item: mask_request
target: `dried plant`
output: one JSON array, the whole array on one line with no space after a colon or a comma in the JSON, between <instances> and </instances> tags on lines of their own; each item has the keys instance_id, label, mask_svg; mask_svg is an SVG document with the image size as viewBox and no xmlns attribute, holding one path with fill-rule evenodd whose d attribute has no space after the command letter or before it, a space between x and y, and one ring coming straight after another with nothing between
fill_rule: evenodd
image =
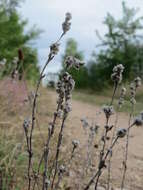
<instances>
[{"instance_id":1,"label":"dried plant","mask_svg":"<svg viewBox=\"0 0 143 190\"><path fill-rule=\"evenodd\" d=\"M38 168L36 173L34 172L32 164L33 155L33 132L35 128L37 101L38 94L41 81L44 77L44 72L48 65L53 59L58 52L60 44L59 43L62 38L70 28L71 13L67 13L64 23L62 24L63 32L59 39L54 43L50 46L50 50L47 61L44 66L41 72L40 77L37 84L36 90L34 94L32 108L32 115L31 124L29 120L25 120L23 126L25 133L26 140L29 157L28 170L28 190L35 189L36 184L38 188L41 185L43 190L49 190L58 189L61 182L66 172L71 169L71 163L75 155L75 151L79 145L79 141L75 140L72 141L72 146L71 155L69 161L64 163L65 164L60 164L60 153L63 140L64 131L65 127L65 123L71 110L71 102L72 92L74 88L75 83L68 71L72 67L79 69L85 63L71 56L68 56L65 61L65 66L66 70L59 78L56 89L58 96L56 111L54 112L53 119L48 128L48 136L43 148L43 152L40 159L38 164ZM102 134L98 144L94 145L94 140L96 137L99 127L96 123L92 123L92 127L85 119L82 119L83 128L88 136L87 139L87 147L86 166L83 171L82 176L85 171L85 178L89 174L91 178L85 186L82 184L82 189L87 190L94 184L94 189L97 190L100 179L102 175L108 164L108 178L107 189L109 190L110 188L111 165L114 148L121 138L126 137L125 155L124 162L124 166L122 183L121 188L124 189L124 183L126 174L127 166L128 153L129 139L129 132L132 127L136 125L143 125L143 119L142 114L138 117L132 122L133 112L134 112L135 96L137 88L141 85L141 81L139 77L136 78L130 88L131 90L131 97L130 101L132 105L132 109L129 120L129 124L127 128L117 128L118 118L118 113L124 102L126 91L124 87L121 88L121 92L119 98L117 108L117 112L115 111L114 104L115 97L117 90L120 86L123 76L124 67L120 64L115 66L112 73L111 78L114 83L113 93L109 105L104 105L102 109L105 117L105 122ZM53 155L52 161L49 165L49 160L51 152L51 141L55 133L56 126L56 122L59 117L61 121L58 134L57 133L57 138L54 156ZM92 167L92 160L94 149L96 147L99 151L99 158L97 170L94 172L87 172L88 168ZM39 182L40 168L43 163L44 166L42 180L42 182ZM114 124L111 123L111 118L116 112L116 115ZM34 176L34 179L32 183L32 176Z\"/></svg>"},{"instance_id":2,"label":"dried plant","mask_svg":"<svg viewBox=\"0 0 143 190\"><path fill-rule=\"evenodd\" d=\"M34 127L35 129L36 112L36 108L38 93L40 85L42 80L45 76L44 73L47 66L53 59L58 52L59 50L60 43L59 43L62 38L70 28L71 23L70 22L71 18L71 14L70 13L66 13L66 15L64 23L62 25L63 32L58 40L50 46L50 50L47 61L46 62L40 74L39 80L38 80L36 88L34 95L32 109L32 117L31 126L29 125L28 124L27 128L24 128L26 137L27 147L29 156L28 171L28 190L32 189L31 188L31 173L32 167L33 149L32 142ZM40 162L41 164L42 159L44 159L45 163L45 170L43 176L43 189L47 189L48 187L46 172L47 173L48 156L49 150L49 146L50 140L54 132L54 129L57 116L57 113L54 113L54 118L52 124L50 129L49 127L49 133L46 145L45 144L44 152L41 159L40 158ZM67 116L68 106L66 103L64 110L64 117L63 122L61 127L61 131L59 139L62 139L61 138L62 132L64 126L64 122ZM62 103L60 99L57 108L57 112L61 109ZM60 140L59 141L57 149L57 152L56 161L58 157L58 151L60 144ZM57 170L57 168L55 171L56 174ZM39 164L39 165L40 168L40 164ZM63 96L62 98L64 98Z\"/></svg>"},{"instance_id":3,"label":"dried plant","mask_svg":"<svg viewBox=\"0 0 143 190\"><path fill-rule=\"evenodd\" d=\"M62 155L62 147L64 143L65 132L66 126L66 122L71 111L72 105L71 107L72 93L75 85L75 81L69 73L69 69L73 67L78 70L85 63L72 56L68 56L65 61L65 71L60 75L56 86L57 98L56 107L55 111L52 115L52 119L47 128L47 134L42 136L40 129L40 123L38 120L38 100L40 92L40 88L41 82L45 76L45 71L48 65L55 57L58 54L61 40L66 33L70 30L71 22L71 13L66 13L65 20L62 25L62 33L57 41L50 46L48 58L40 74L39 80L37 82L36 89L29 97L30 107L32 107L32 112L31 119L27 116L23 122L23 127L26 143L26 147L28 155L27 174L27 189L30 190L40 189L45 190L55 190L60 189L61 183L65 180L66 176L70 177L70 171L79 169L77 169L76 161L81 169L73 178L78 176L78 185L72 184L74 189L78 189L87 190L91 188L98 190L99 185L103 174L106 169L108 174L107 181L103 184L107 190L110 190L112 183L111 179L112 171L112 163L114 154L115 146L119 144L123 137L126 141L124 146L125 154L123 158L123 166L121 184L121 189L124 190L127 169L130 135L130 131L134 126L143 126L143 115L142 111L136 118L134 115L136 100L136 94L137 90L141 85L141 80L138 76L130 86L130 94L131 112L129 118L128 126L122 128L118 127L119 121L119 112L125 101L126 89L125 87L120 87L123 78L124 68L122 64L114 66L111 78L114 84L113 91L110 102L102 107L102 111L95 113L95 118L92 118L91 124L87 119L81 119L83 130L84 130L85 144L82 146L78 139L73 139L70 144L70 148L68 147L67 155ZM39 138L42 142L39 152L38 160L34 151L35 145L34 133L36 127L40 130ZM18 59L14 59L15 67L11 74L12 78L16 77L19 62L23 62L23 55L21 50L19 50ZM19 152L16 144L10 157L8 160L7 168L9 169L14 159L15 155L19 154ZM100 114L103 114L105 120L104 124L98 124L97 119ZM120 94L117 102L117 106L115 106L116 102L116 95L119 88L120 90ZM3 175L0 169L0 189L2 181ZM34 164L36 161L36 170ZM5 160L1 160L1 164ZM22 79L23 75L19 77ZM114 121L111 119L115 117Z\"/></svg>"},{"instance_id":4,"label":"dried plant","mask_svg":"<svg viewBox=\"0 0 143 190\"><path fill-rule=\"evenodd\" d=\"M134 82L130 85L131 95L130 101L131 103L131 111L129 119L129 126L127 132L126 142L125 151L125 157L123 163L124 167L122 180L121 189L122 190L123 190L125 181L126 174L127 168L128 153L129 145L129 138L132 118L133 116L136 102L135 98L137 89L141 86L141 80L138 76L137 78L135 78ZM136 118L133 124L136 125L142 125L142 117L137 117L139 118ZM139 120L139 124L138 122Z\"/></svg>"}]
</instances>

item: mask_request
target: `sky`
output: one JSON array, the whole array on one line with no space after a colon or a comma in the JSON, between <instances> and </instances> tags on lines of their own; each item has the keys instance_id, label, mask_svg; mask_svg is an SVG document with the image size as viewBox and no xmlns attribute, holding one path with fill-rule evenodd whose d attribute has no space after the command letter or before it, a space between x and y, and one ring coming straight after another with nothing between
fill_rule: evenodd
<instances>
[{"instance_id":1,"label":"sky","mask_svg":"<svg viewBox=\"0 0 143 190\"><path fill-rule=\"evenodd\" d=\"M86 61L89 60L93 50L97 51L95 46L100 43L100 42L96 35L95 31L98 30L103 37L107 29L103 22L107 12L111 13L117 19L121 17L122 11L121 0L25 0L25 4L24 2L19 10L21 17L28 20L28 24L27 29L31 27L35 27L35 25L43 31L43 32L34 44L38 51L38 57L40 66L42 67L46 60L49 51L49 47L51 43L55 42L61 33L62 29L61 25L64 20L66 11L72 13L72 24L71 29L64 38L61 43L60 50L59 54L49 66L47 72L58 72L61 68L61 57L64 52L66 41L70 38L74 38L78 42L78 46L79 50L83 51ZM130 7L136 7L140 8L139 15L143 14L143 0L126 0L127 5Z\"/></svg>"}]
</instances>

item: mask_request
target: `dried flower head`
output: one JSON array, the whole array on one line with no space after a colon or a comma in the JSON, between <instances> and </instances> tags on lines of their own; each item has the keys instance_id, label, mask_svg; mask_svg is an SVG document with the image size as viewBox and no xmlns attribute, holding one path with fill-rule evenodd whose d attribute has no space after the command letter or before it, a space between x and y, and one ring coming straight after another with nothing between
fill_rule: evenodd
<instances>
[{"instance_id":1,"label":"dried flower head","mask_svg":"<svg viewBox=\"0 0 143 190\"><path fill-rule=\"evenodd\" d=\"M59 110L57 112L57 117L62 118L62 112L63 111Z\"/></svg>"},{"instance_id":2,"label":"dried flower head","mask_svg":"<svg viewBox=\"0 0 143 190\"><path fill-rule=\"evenodd\" d=\"M89 127L89 124L87 120L85 119L87 118L82 118L81 120L83 128L86 129Z\"/></svg>"},{"instance_id":3,"label":"dried flower head","mask_svg":"<svg viewBox=\"0 0 143 190\"><path fill-rule=\"evenodd\" d=\"M134 80L135 86L137 88L141 86L142 82L140 77L136 77Z\"/></svg>"},{"instance_id":4,"label":"dried flower head","mask_svg":"<svg viewBox=\"0 0 143 190\"><path fill-rule=\"evenodd\" d=\"M64 165L61 165L59 168L59 175L63 175L66 171L66 169Z\"/></svg>"},{"instance_id":5,"label":"dried flower head","mask_svg":"<svg viewBox=\"0 0 143 190\"><path fill-rule=\"evenodd\" d=\"M51 55L55 55L59 52L59 48L60 44L58 43L53 43L50 47L50 51Z\"/></svg>"},{"instance_id":6,"label":"dried flower head","mask_svg":"<svg viewBox=\"0 0 143 190\"><path fill-rule=\"evenodd\" d=\"M71 110L71 106L70 102L72 94L72 90L74 89L75 84L74 80L73 80L71 75L67 72L66 72L60 77L62 78L58 81L57 85L56 90L58 94L58 97L57 104L60 104L60 109L66 114L68 114ZM60 113L61 115L63 114L61 113Z\"/></svg>"},{"instance_id":7,"label":"dried flower head","mask_svg":"<svg viewBox=\"0 0 143 190\"><path fill-rule=\"evenodd\" d=\"M135 118L133 124L134 122L134 125L138 126L142 126L143 124L143 112L141 112L140 115Z\"/></svg>"},{"instance_id":8,"label":"dried flower head","mask_svg":"<svg viewBox=\"0 0 143 190\"><path fill-rule=\"evenodd\" d=\"M130 86L130 90L131 96L130 101L132 105L136 104L136 98L135 100L136 92L137 88L141 86L141 78L140 77L136 77L133 82L132 82Z\"/></svg>"},{"instance_id":9,"label":"dried flower head","mask_svg":"<svg viewBox=\"0 0 143 190\"><path fill-rule=\"evenodd\" d=\"M28 133L28 129L30 125L30 120L31 119L27 118L25 120L24 118L23 126L25 133Z\"/></svg>"},{"instance_id":10,"label":"dried flower head","mask_svg":"<svg viewBox=\"0 0 143 190\"><path fill-rule=\"evenodd\" d=\"M125 87L122 87L121 92L121 96L125 96L126 95L126 91L127 91Z\"/></svg>"},{"instance_id":11,"label":"dried flower head","mask_svg":"<svg viewBox=\"0 0 143 190\"><path fill-rule=\"evenodd\" d=\"M66 102L64 106L64 111L67 115L70 111L71 113L72 108L71 110L71 106L69 102Z\"/></svg>"},{"instance_id":12,"label":"dried flower head","mask_svg":"<svg viewBox=\"0 0 143 190\"><path fill-rule=\"evenodd\" d=\"M74 148L74 149L79 147L80 142L78 140L74 140L73 139L72 144Z\"/></svg>"},{"instance_id":13,"label":"dried flower head","mask_svg":"<svg viewBox=\"0 0 143 190\"><path fill-rule=\"evenodd\" d=\"M116 133L117 137L121 138L125 137L125 136L127 133L127 129L123 128L122 129L118 129L117 134Z\"/></svg>"},{"instance_id":14,"label":"dried flower head","mask_svg":"<svg viewBox=\"0 0 143 190\"><path fill-rule=\"evenodd\" d=\"M66 56L66 59L64 63L67 69L71 69L69 68L73 67L75 68L78 69L85 64L84 62L72 56L68 56L67 58Z\"/></svg>"},{"instance_id":15,"label":"dried flower head","mask_svg":"<svg viewBox=\"0 0 143 190\"><path fill-rule=\"evenodd\" d=\"M116 83L120 83L122 80L122 74L124 70L124 66L121 64L118 65L113 68L113 74L111 75L111 79Z\"/></svg>"},{"instance_id":16,"label":"dried flower head","mask_svg":"<svg viewBox=\"0 0 143 190\"><path fill-rule=\"evenodd\" d=\"M46 177L45 184L47 184L48 187L51 183L49 179L47 178Z\"/></svg>"},{"instance_id":17,"label":"dried flower head","mask_svg":"<svg viewBox=\"0 0 143 190\"><path fill-rule=\"evenodd\" d=\"M91 132L93 132L93 134L97 134L100 127L99 125L94 125L96 126L91 126L90 129Z\"/></svg>"},{"instance_id":18,"label":"dried flower head","mask_svg":"<svg viewBox=\"0 0 143 190\"><path fill-rule=\"evenodd\" d=\"M134 105L136 104L136 100L133 96L130 100L131 104Z\"/></svg>"},{"instance_id":19,"label":"dried flower head","mask_svg":"<svg viewBox=\"0 0 143 190\"><path fill-rule=\"evenodd\" d=\"M103 105L103 112L104 112L107 119L112 115L114 114L114 110L113 106L109 106L105 105L104 107Z\"/></svg>"},{"instance_id":20,"label":"dried flower head","mask_svg":"<svg viewBox=\"0 0 143 190\"><path fill-rule=\"evenodd\" d=\"M63 33L65 34L68 30L69 32L71 24L70 20L72 19L72 15L70 13L66 13L65 18L65 20L62 25Z\"/></svg>"},{"instance_id":21,"label":"dried flower head","mask_svg":"<svg viewBox=\"0 0 143 190\"><path fill-rule=\"evenodd\" d=\"M120 108L124 103L124 99L126 94L126 88L124 87L122 87L119 99L118 104Z\"/></svg>"},{"instance_id":22,"label":"dried flower head","mask_svg":"<svg viewBox=\"0 0 143 190\"><path fill-rule=\"evenodd\" d=\"M136 95L136 88L137 90L136 86L135 81L131 83L130 86L130 92L131 96L130 101L132 105L135 105L136 103L135 97Z\"/></svg>"}]
</instances>

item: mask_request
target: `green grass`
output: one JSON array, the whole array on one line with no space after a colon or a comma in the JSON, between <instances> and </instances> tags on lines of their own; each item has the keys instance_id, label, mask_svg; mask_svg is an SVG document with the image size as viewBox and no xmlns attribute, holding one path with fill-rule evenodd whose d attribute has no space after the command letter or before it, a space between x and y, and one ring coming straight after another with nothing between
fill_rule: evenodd
<instances>
[{"instance_id":1,"label":"green grass","mask_svg":"<svg viewBox=\"0 0 143 190\"><path fill-rule=\"evenodd\" d=\"M93 105L102 106L106 104L109 104L111 100L112 92L112 90L103 92L100 94L101 93L96 93L85 91L75 91L73 94L73 99L84 102L88 103ZM136 105L135 106L135 114L137 114L143 110L143 92L141 91L140 90L136 97L137 101ZM123 112L130 112L131 108L131 105L129 99L129 94L127 94L126 97L125 103L122 107L120 111ZM116 108L117 106L118 100L118 96L116 96L114 104Z\"/></svg>"}]
</instances>

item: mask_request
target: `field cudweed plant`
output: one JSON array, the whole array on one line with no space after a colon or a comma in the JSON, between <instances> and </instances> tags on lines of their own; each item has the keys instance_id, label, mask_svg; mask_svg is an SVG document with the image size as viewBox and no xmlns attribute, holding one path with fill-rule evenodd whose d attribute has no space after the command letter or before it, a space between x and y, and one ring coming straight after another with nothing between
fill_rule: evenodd
<instances>
[{"instance_id":1,"label":"field cudweed plant","mask_svg":"<svg viewBox=\"0 0 143 190\"><path fill-rule=\"evenodd\" d=\"M56 108L51 117L51 122L47 124L47 134L46 138L43 138L44 142L40 148L40 153L37 160L37 153L35 153L35 139L34 132L38 124L37 119L38 101L41 83L45 75L45 71L49 64L55 57L58 53L60 49L60 44L62 39L70 29L72 17L70 13L66 13L64 21L62 25L62 33L57 41L51 44L47 60L41 72L34 92L30 101L32 109L31 118L26 118L23 122L24 137L25 139L28 158L26 180L26 190L37 190L35 189L49 190L65 189L84 190L92 189L97 190L102 186L104 186L106 190L110 190L113 188L112 181L112 164L114 157L114 150L122 141L124 139L125 144L123 145L124 155L122 159L123 167L120 172L122 177L121 181L120 188L122 190L126 187L126 177L127 173L129 156L128 155L129 151L130 131L137 126L143 126L143 112L136 116L134 115L136 103L136 94L138 89L141 85L141 79L137 76L130 86L130 105L131 109L129 117L128 126L118 126L119 122L120 109L124 106L125 102L127 89L123 86L121 86L125 67L121 64L115 66L111 75L111 79L113 83L113 91L110 102L107 104L102 106L101 111L95 114L95 119L91 122L81 118L81 124L85 133L86 147L81 147L79 139L73 139L67 155L62 155L62 146L64 141L66 124L72 108L72 94L76 82L69 73L69 70L73 67L78 70L84 65L84 62L72 56L68 56L65 61L65 70L59 77L56 87L57 98L56 103ZM76 165L77 174L73 178L78 176L78 186L76 186L71 179L71 184L67 187L60 185L65 183L67 177L70 178L70 172L73 170L74 162L78 162L78 166L81 168L80 173ZM104 115L105 120L105 124L97 124L96 120L100 113ZM107 173L107 177L103 182L102 177L105 171ZM20 50L19 55L19 60L23 61L23 56ZM120 90L118 101L115 101L118 90ZM78 158L79 154L84 156ZM111 119L114 115L115 120ZM43 137L39 136L39 140ZM12 74L14 77L15 71ZM84 151L84 154L80 153ZM36 167L34 166L36 161Z\"/></svg>"},{"instance_id":2,"label":"field cudweed plant","mask_svg":"<svg viewBox=\"0 0 143 190\"><path fill-rule=\"evenodd\" d=\"M28 168L28 185L27 189L29 190L33 189L33 190L37 187L44 190L51 190L60 188L60 184L64 179L64 175L70 171L72 163L76 154L77 149L79 148L80 144L78 140L73 140L72 143L71 155L68 162L61 164L59 157L61 149L66 121L69 115L71 110L71 106L72 92L75 86L75 82L72 77L68 72L69 69L73 67L78 69L85 64L81 61L71 56L68 56L65 61L65 66L66 70L59 78L56 89L57 95L58 95L56 111L54 112L52 121L49 125L48 130L48 134L47 139L45 143L41 157L39 161L37 171L33 171L32 160L34 159L33 144L32 145L33 137L33 132L35 128L37 101L40 84L45 75L44 76L44 72L50 62L54 59L55 55L59 52L60 42L64 35L69 31L71 24L71 14L67 13L64 23L62 25L63 32L58 40L50 46L50 50L47 61L44 66L41 72L39 80L38 80L33 101L32 111L32 115L31 124L28 119L24 121L23 128L24 128L27 145L27 149L29 157ZM131 111L129 119L129 124L126 128L122 128L117 127L119 111L124 104L126 93L126 88L121 86L121 90L116 110L115 112L114 104L115 96L123 78L124 66L121 64L115 66L111 75L111 78L114 84L113 92L110 103L103 106L102 111L105 117L105 123L103 127L95 125L90 126L90 125L85 119L81 119L84 129L88 135L87 146L87 155L85 159L86 161L86 172L83 170L81 170L87 174L84 175L84 180L80 182L81 186L79 189L87 190L91 188L95 190L98 190L100 180L105 170L108 170L108 178L106 184L102 184L109 190L111 186L111 179L112 171L111 169L114 152L114 147L118 145L122 139L122 138L126 138L126 143L124 147L125 153L123 160L124 166L122 173L121 189L123 190L125 185L125 181L127 168L128 158L128 154L130 135L130 130L134 127L143 125L143 113L136 117L134 117L134 112L136 100L135 98L137 89L141 86L141 80L138 76L130 86L130 95ZM53 164L49 164L49 160L51 152L51 141L56 132L56 122L59 117L60 119L60 125L56 141L56 145L54 148L54 155L50 161ZM87 170L91 167L93 151L97 151L99 156L97 160L98 160L97 167L92 173ZM91 147L94 146L94 139L98 135L98 131L102 129L103 130L102 135L98 138L100 139L96 146L96 150ZM111 121L112 115L116 115L116 119L113 125ZM43 172L41 175L40 168L43 164ZM83 179L83 174L81 174L81 179Z\"/></svg>"}]
</instances>

